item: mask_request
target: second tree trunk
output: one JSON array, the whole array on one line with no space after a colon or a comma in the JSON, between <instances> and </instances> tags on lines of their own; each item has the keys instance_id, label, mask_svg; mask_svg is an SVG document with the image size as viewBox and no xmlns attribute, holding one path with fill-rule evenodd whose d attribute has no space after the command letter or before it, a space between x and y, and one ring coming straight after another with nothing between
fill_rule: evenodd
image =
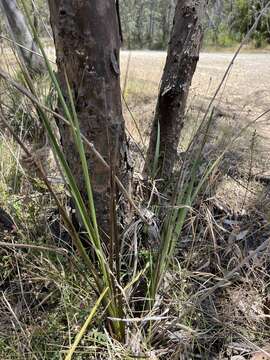
<instances>
[{"instance_id":1,"label":"second tree trunk","mask_svg":"<svg viewBox=\"0 0 270 360\"><path fill-rule=\"evenodd\" d=\"M179 143L180 136L183 125L187 99L191 82L199 57L203 34L202 21L204 10L206 0L178 0L175 12L173 27L170 40L166 62L162 78L155 116L151 132L150 140L144 172L150 176L152 173L152 164L154 163L157 139L158 135L158 123L160 126L160 143L159 152L158 171L155 175L156 178L170 179L177 156L177 150Z\"/></svg>"}]
</instances>

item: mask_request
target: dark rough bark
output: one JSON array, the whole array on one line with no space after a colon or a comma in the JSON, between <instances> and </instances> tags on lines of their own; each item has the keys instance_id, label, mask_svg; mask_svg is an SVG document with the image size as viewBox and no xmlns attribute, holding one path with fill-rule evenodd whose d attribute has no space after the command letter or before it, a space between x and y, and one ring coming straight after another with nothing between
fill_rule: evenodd
<instances>
[{"instance_id":1,"label":"dark rough bark","mask_svg":"<svg viewBox=\"0 0 270 360\"><path fill-rule=\"evenodd\" d=\"M175 12L174 21L168 51L166 63L164 70L158 99L155 116L152 128L146 162L144 172L149 175L151 171L156 147L158 122L160 125L160 134L161 138L160 145L159 171L156 177L167 179L171 177L173 169L177 156L177 150L184 119L186 103L192 78L195 71L199 56L203 34L202 21L206 0L178 0Z\"/></svg>"},{"instance_id":2,"label":"dark rough bark","mask_svg":"<svg viewBox=\"0 0 270 360\"><path fill-rule=\"evenodd\" d=\"M66 71L73 94L82 133L92 142L108 163L113 159L116 173L126 185L128 181L127 160L127 146L121 102L119 61L120 37L118 20L115 0L93 0L89 1L73 0L49 0L51 22L56 48L58 75L63 93L67 95L67 88L64 75ZM100 226L104 232L109 233L109 203L110 175L108 171L96 158L91 151L86 148L93 189L98 221ZM79 158L72 139L70 129L62 122L59 126L62 145L69 164L76 178L80 191L84 194L85 190Z\"/></svg>"},{"instance_id":3,"label":"dark rough bark","mask_svg":"<svg viewBox=\"0 0 270 360\"><path fill-rule=\"evenodd\" d=\"M4 14L5 22L12 37L14 41L23 46L21 47L17 46L18 55L26 64L29 69L36 73L43 73L45 70L45 64L42 58L34 53L40 53L28 28L23 14L18 7L16 0L0 0L0 7ZM32 51L28 51L28 49Z\"/></svg>"}]
</instances>

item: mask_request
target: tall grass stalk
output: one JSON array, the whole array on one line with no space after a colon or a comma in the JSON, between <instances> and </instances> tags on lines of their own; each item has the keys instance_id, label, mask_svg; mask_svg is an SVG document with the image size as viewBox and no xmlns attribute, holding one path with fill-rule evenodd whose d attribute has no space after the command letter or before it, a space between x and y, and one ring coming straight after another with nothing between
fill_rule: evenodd
<instances>
[{"instance_id":1,"label":"tall grass stalk","mask_svg":"<svg viewBox=\"0 0 270 360\"><path fill-rule=\"evenodd\" d=\"M82 338L87 330L93 319L102 301L109 289L107 287L102 293L98 299L96 303L92 309L87 319L81 329L78 333L76 337L74 342L68 352L65 358L65 360L71 360L73 355L77 348Z\"/></svg>"},{"instance_id":2,"label":"tall grass stalk","mask_svg":"<svg viewBox=\"0 0 270 360\"><path fill-rule=\"evenodd\" d=\"M234 63L243 46L249 39L252 34L256 29L261 18L270 7L269 2L261 11L252 26L239 46L227 68L222 79L213 96L204 114L201 124L198 129L195 136L191 140L188 150L193 147L196 140L203 131L203 127L205 127L204 134L201 145L194 155L195 159L186 179L181 170L178 181L174 191L171 204L171 209L165 221L161 231L161 239L160 250L151 276L149 289L150 295L150 304L153 305L158 291L175 250L176 243L179 239L189 210L192 206L201 189L213 171L217 168L225 153L232 144L250 125L249 124L241 130L233 140L228 144L223 152L214 162L209 164L197 185L196 184L196 176L200 165L200 161L212 121L213 117L213 104L231 70ZM207 118L212 108L212 111L208 119Z\"/></svg>"},{"instance_id":3,"label":"tall grass stalk","mask_svg":"<svg viewBox=\"0 0 270 360\"><path fill-rule=\"evenodd\" d=\"M205 176L203 182L200 181L196 184L197 175L201 162L204 147L207 141L209 131L213 118L213 112L208 120L204 135L201 141L201 145L190 155L194 157L191 168L191 169L187 171L185 176L185 167L183 166L182 171L180 171L174 190L170 206L169 207L167 215L161 231L161 240L160 249L155 265L154 263L153 274L150 283L150 297L152 304L156 296L157 292L167 270L171 259L175 251L176 244L180 239L181 234L186 217L192 206L196 198L195 194L197 195L210 174L210 172L207 172L207 176ZM210 170L213 171L214 167Z\"/></svg>"},{"instance_id":4,"label":"tall grass stalk","mask_svg":"<svg viewBox=\"0 0 270 360\"><path fill-rule=\"evenodd\" d=\"M160 153L160 124L158 121L157 126L157 136L155 152L153 167L152 171L152 175L153 179L155 178L157 173L159 169L158 170L158 165Z\"/></svg>"}]
</instances>

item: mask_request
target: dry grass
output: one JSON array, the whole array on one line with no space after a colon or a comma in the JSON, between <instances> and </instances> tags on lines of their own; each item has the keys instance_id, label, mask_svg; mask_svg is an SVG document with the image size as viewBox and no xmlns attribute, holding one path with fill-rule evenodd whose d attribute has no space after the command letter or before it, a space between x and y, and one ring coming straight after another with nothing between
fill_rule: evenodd
<instances>
[{"instance_id":1,"label":"dry grass","mask_svg":"<svg viewBox=\"0 0 270 360\"><path fill-rule=\"evenodd\" d=\"M238 359L249 359L262 348L267 350L270 330L269 316L270 312L270 277L269 244L262 250L256 251L270 236L268 186L255 180L254 175L259 174L267 175L269 168L269 118L265 117L261 122L247 131L227 154L219 170L214 173L189 217L178 245L174 263L167 275L162 302L157 312L165 318L156 321L153 327L152 342L148 344L142 337L144 323L138 323L128 340L128 346L124 346L111 339L102 326L104 314L100 313L99 318L85 336L74 359L132 359L138 349L144 349L149 359ZM0 308L0 358L4 360L15 359L53 359L64 358L64 354L75 336L93 304L93 292L89 283L81 274L82 268L59 221L50 198L38 180L24 173L18 163L18 149L6 134L2 134L0 146L0 203L12 216L19 230L15 233L1 233L2 240L9 243L16 242L59 247L70 250L69 256L28 249L0 248L1 271L0 284L1 289ZM242 126L268 108L270 97L266 91L270 80L270 75L267 71L268 59L266 55L244 54L239 58L216 104L215 120L204 156L207 162L223 149L232 135ZM127 79L124 95L130 109L138 124L146 142L153 114L165 57L163 52L131 52L130 61L128 52L123 52L121 59L123 85ZM181 142L181 151L185 150L189 139L199 124L206 106L223 74L231 54L203 54L192 87L189 103L186 123ZM124 113L129 131L139 143L139 136L130 113L125 108ZM14 173L18 174L19 185L13 188ZM11 64L14 72L12 56L9 52L5 62ZM65 197L60 187L60 193Z\"/></svg>"},{"instance_id":2,"label":"dry grass","mask_svg":"<svg viewBox=\"0 0 270 360\"><path fill-rule=\"evenodd\" d=\"M269 185L254 180L254 176L258 174L267 180L270 166L269 152L270 138L270 116L266 115L246 131L226 155L219 171L209 184L203 201L198 206L196 215L191 216L186 236L181 242L179 253L182 260L180 273L174 273L169 281L173 293L167 296L175 302L177 315L182 318L184 304L195 294L210 287L230 270L237 266L250 252L258 247L262 241L270 236L269 219ZM176 358L195 358L193 351L201 353L201 359L210 358L229 359L236 355L243 359L249 358L261 346L267 346L270 331L269 316L269 250L269 245L267 250L242 267L236 279L199 304L196 311L191 304L191 315L185 317L184 323L188 328L179 326L178 330L168 325L171 338L176 337L179 342ZM269 61L269 54L243 53L237 60L220 94L215 102L214 123L205 155L207 161L223 148L239 129L269 109L270 99L268 91L270 76L266 69ZM128 83L125 93L127 102L145 137L146 144L152 117L153 119L159 84L166 55L161 52L133 52L122 54L122 64L123 74L127 74L126 67L129 62ZM186 146L199 124L207 105L223 76L232 54L213 53L209 54L204 53L201 57L192 85L185 127L181 138L181 151L185 151ZM129 114L125 111L128 127L135 138L140 140ZM198 312L198 319L194 312Z\"/></svg>"}]
</instances>

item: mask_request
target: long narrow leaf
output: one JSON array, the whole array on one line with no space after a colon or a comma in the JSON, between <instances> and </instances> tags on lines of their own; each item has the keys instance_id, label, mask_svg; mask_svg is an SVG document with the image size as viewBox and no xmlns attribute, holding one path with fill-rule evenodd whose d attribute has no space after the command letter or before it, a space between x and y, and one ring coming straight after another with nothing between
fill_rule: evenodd
<instances>
[{"instance_id":1,"label":"long narrow leaf","mask_svg":"<svg viewBox=\"0 0 270 360\"><path fill-rule=\"evenodd\" d=\"M71 360L73 355L77 348L82 338L87 330L87 329L91 323L103 299L107 293L109 289L110 288L106 288L102 293L95 304L90 313L87 319L79 332L76 337L74 342L68 352L65 358L65 360Z\"/></svg>"}]
</instances>

